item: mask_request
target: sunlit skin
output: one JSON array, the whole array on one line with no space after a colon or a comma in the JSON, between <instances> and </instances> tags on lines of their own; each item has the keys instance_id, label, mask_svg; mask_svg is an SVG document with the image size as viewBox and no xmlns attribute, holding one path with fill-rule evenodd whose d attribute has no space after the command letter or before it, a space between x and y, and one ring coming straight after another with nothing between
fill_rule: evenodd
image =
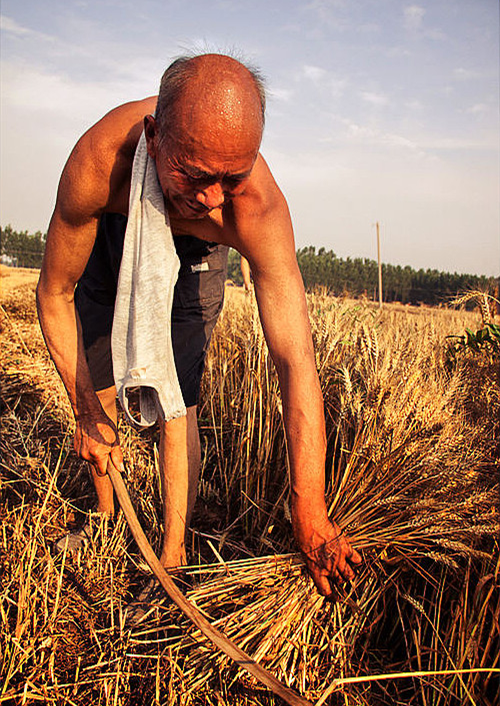
<instances>
[{"instance_id":1,"label":"sunlit skin","mask_svg":"<svg viewBox=\"0 0 500 706\"><path fill-rule=\"evenodd\" d=\"M190 219L204 218L212 210L221 208L235 197L242 194L250 177L258 152L259 143L254 139L248 139L248 135L243 131L238 140L228 140L225 132L221 129L220 138L216 143L217 149L211 149L203 142L191 147L185 144L189 141L182 137L182 133L163 141L159 147L156 140L157 128L153 116L146 116L145 126L149 153L155 160L159 181L169 209L174 216ZM203 134L203 126L198 128Z\"/></svg>"},{"instance_id":2,"label":"sunlit skin","mask_svg":"<svg viewBox=\"0 0 500 706\"><path fill-rule=\"evenodd\" d=\"M293 232L287 204L259 150L263 127L260 103L253 79L243 65L225 56L205 55L191 60L196 71L182 94L170 109L167 122L162 128L154 117L156 97L123 105L107 114L80 139L65 165L49 230L37 295L40 322L47 346L66 388L76 419L75 450L91 463L100 512L114 512L112 486L105 472L109 462L122 471L123 459L116 427L115 387L94 393L74 304L74 291L92 251L99 217L104 212L127 214L134 149L144 128L150 157L155 161L174 236L186 234L233 247L248 260L265 337L278 374L283 403L283 414L289 456L292 522L295 538L320 594L332 597L332 582L352 579L361 558L334 522L329 521L324 494L326 439L322 397L316 367L302 278L297 265ZM160 424L160 466L165 528L161 561L167 568L185 563L185 538L196 494L200 457L195 407L189 407L187 417Z\"/></svg>"},{"instance_id":3,"label":"sunlit skin","mask_svg":"<svg viewBox=\"0 0 500 706\"><path fill-rule=\"evenodd\" d=\"M150 156L155 160L159 181L169 207L174 215L186 218L204 218L210 211L222 207L235 197L243 193L258 155L263 127L259 97L253 83L248 81L248 75L242 81L242 85L235 86L232 72L221 68L208 79L203 72L192 79L189 91L184 91L181 101L169 114L168 132L159 138L160 131L153 116L145 117L145 131Z\"/></svg>"}]
</instances>

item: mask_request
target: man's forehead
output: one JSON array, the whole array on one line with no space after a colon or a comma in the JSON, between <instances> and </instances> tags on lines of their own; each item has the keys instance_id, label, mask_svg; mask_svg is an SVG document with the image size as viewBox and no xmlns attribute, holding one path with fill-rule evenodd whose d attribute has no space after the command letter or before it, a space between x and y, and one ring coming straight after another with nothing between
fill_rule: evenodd
<instances>
[{"instance_id":1,"label":"man's forehead","mask_svg":"<svg viewBox=\"0 0 500 706\"><path fill-rule=\"evenodd\" d=\"M188 126L186 131L176 129L170 130L160 144L161 159L187 171L194 177L211 176L224 174L245 175L250 173L259 150L260 144L260 135L246 130L233 135L223 130L198 129L194 126Z\"/></svg>"},{"instance_id":2,"label":"man's forehead","mask_svg":"<svg viewBox=\"0 0 500 706\"><path fill-rule=\"evenodd\" d=\"M249 140L260 144L262 136L262 124L260 120L243 112L220 110L212 110L200 111L198 108L194 111L187 109L183 111L179 110L172 114L166 126L169 141L182 149L187 143L195 147L202 144L215 146L220 143L229 146L234 150L238 152L238 146L247 144Z\"/></svg>"},{"instance_id":3,"label":"man's forehead","mask_svg":"<svg viewBox=\"0 0 500 706\"><path fill-rule=\"evenodd\" d=\"M192 178L197 179L232 176L237 177L245 177L250 175L258 152L248 150L234 155L221 155L221 153L204 150L200 153L183 150L165 149L163 153L163 159L169 162L173 168L182 171Z\"/></svg>"},{"instance_id":4,"label":"man's forehead","mask_svg":"<svg viewBox=\"0 0 500 706\"><path fill-rule=\"evenodd\" d=\"M242 169L240 164L228 164L226 170L211 170L205 167L201 167L187 160L184 163L179 165L183 168L187 175L195 179L209 179L217 177L226 177L245 178L249 176L252 170L253 162L251 166Z\"/></svg>"}]
</instances>

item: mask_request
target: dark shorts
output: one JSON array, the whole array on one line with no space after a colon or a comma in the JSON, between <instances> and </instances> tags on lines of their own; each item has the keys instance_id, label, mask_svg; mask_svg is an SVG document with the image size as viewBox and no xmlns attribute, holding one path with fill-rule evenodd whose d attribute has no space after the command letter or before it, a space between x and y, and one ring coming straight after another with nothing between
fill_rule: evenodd
<instances>
[{"instance_id":1,"label":"dark shorts","mask_svg":"<svg viewBox=\"0 0 500 706\"><path fill-rule=\"evenodd\" d=\"M227 247L201 240L192 236L175 236L174 241L181 265L174 293L172 315L172 342L177 373L185 404L188 407L198 404L201 379L211 334L222 308L227 267ZM75 302L82 326L85 351L95 391L114 386L111 352L111 335L117 284L127 219L120 214L104 214L100 220L97 237L85 271L77 286L75 293Z\"/></svg>"}]
</instances>

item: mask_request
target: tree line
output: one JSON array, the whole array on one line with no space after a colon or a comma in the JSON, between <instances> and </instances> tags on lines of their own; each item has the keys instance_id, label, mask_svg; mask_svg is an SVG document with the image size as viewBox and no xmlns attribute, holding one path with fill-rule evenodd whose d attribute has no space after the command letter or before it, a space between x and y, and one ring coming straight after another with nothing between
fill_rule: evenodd
<instances>
[{"instance_id":1,"label":"tree line","mask_svg":"<svg viewBox=\"0 0 500 706\"><path fill-rule=\"evenodd\" d=\"M494 294L498 286L498 280L492 277L442 272L433 269L415 270L409 266L382 264L383 300L387 302L399 301L403 303L436 305L471 289L484 291ZM297 250L297 259L306 289L310 290L318 286L324 287L333 294L339 296L346 294L355 297L365 296L376 301L378 297L378 276L377 261L365 258L340 258L332 251L321 247L318 251L313 245ZM18 232L8 225L0 229L0 252L3 262L14 266L40 268L42 260L46 236L39 231L33 234L24 231ZM240 267L240 255L231 248L228 260L228 277L238 286L243 283Z\"/></svg>"},{"instance_id":2,"label":"tree line","mask_svg":"<svg viewBox=\"0 0 500 706\"><path fill-rule=\"evenodd\" d=\"M39 231L33 234L28 233L28 231L17 232L9 225L0 228L0 253L3 263L16 267L41 268L46 236Z\"/></svg>"},{"instance_id":3,"label":"tree line","mask_svg":"<svg viewBox=\"0 0 500 706\"><path fill-rule=\"evenodd\" d=\"M479 290L494 294L498 286L498 279L492 277L442 272L432 269L414 269L409 266L382 264L382 299L386 302L398 301L403 303L437 305L469 290ZM310 246L297 250L297 259L306 289L311 289L317 286L324 286L334 295L348 294L354 297L364 296L374 300L378 299L378 266L375 260L364 258L339 258L333 251L320 248L317 252L315 247Z\"/></svg>"}]
</instances>

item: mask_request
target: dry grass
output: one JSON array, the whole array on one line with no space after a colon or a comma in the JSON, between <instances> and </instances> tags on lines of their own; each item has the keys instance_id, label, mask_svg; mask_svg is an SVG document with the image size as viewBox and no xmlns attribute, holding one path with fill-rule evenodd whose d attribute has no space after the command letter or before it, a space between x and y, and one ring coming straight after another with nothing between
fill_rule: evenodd
<instances>
[{"instance_id":1,"label":"dry grass","mask_svg":"<svg viewBox=\"0 0 500 706\"><path fill-rule=\"evenodd\" d=\"M39 270L31 268L13 268L0 264L0 296L4 297L9 292L27 283L32 288L33 283L37 281L39 274Z\"/></svg>"},{"instance_id":2,"label":"dry grass","mask_svg":"<svg viewBox=\"0 0 500 706\"><path fill-rule=\"evenodd\" d=\"M331 511L362 551L365 562L354 585L332 605L316 594L294 549L289 518L286 458L278 386L261 332L253 298L233 290L217 327L205 377L200 421L203 449L202 482L193 527L187 594L227 634L282 679L312 701L349 706L397 704L432 706L488 705L497 703L498 667L498 432L500 401L498 366L469 356L448 366L445 336L481 324L478 313L392 306L379 313L370 303L331 299L320 292L310 297L310 312L325 403L328 435L328 494ZM45 352L34 313L33 281L19 281L7 288L2 277L2 426L0 568L2 575L0 697L1 703L98 704L272 705L278 702L221 656L187 624L180 612L163 597L139 627L128 631L123 620L124 605L148 576L121 516L112 527L97 527L95 544L75 556L53 557L50 543L93 506L93 494L85 466L71 451L72 421L62 387ZM140 434L121 426L132 498L154 547L160 539L158 482L154 459L155 433ZM452 674L408 678L408 672L448 671ZM390 673L406 674L367 682L362 679Z\"/></svg>"}]
</instances>

